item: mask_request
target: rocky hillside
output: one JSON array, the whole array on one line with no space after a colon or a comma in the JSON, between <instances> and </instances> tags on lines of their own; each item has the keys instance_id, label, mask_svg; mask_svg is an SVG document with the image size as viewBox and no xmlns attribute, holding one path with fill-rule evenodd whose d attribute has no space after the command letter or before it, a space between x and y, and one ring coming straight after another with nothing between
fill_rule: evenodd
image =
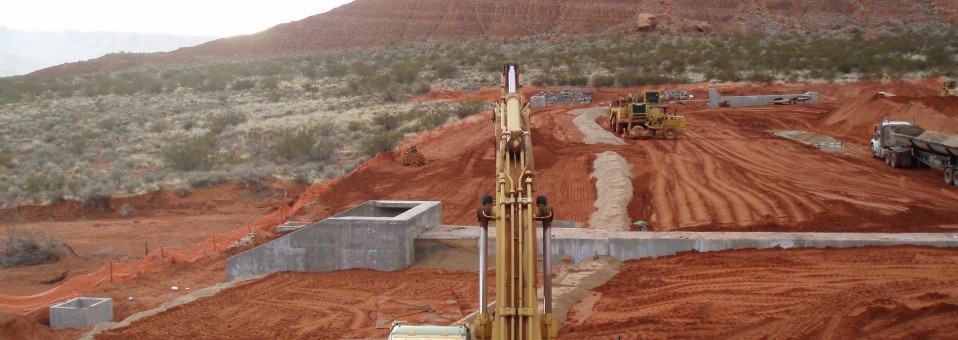
<instances>
[{"instance_id":1,"label":"rocky hillside","mask_svg":"<svg viewBox=\"0 0 958 340\"><path fill-rule=\"evenodd\" d=\"M138 61L121 63L125 65L163 60L178 60L199 56L216 56L259 55L405 43L428 40L494 36L505 39L521 36L556 33L575 34L603 34L621 32L664 31L687 32L693 34L730 33L734 34L771 33L788 30L804 30L815 32L882 34L906 25L931 24L958 26L958 0L928 0L909 3L897 0L826 0L814 1L792 0L598 0L592 1L556 0L528 0L506 1L478 0L357 0L326 13L312 16L299 21L279 25L260 33L221 39L194 47L180 49L167 55L125 56ZM37 74L72 74L117 68L115 62L77 63L43 71Z\"/></svg>"},{"instance_id":2,"label":"rocky hillside","mask_svg":"<svg viewBox=\"0 0 958 340\"><path fill-rule=\"evenodd\" d=\"M326 13L278 26L258 34L219 40L180 53L232 55L239 53L266 53L377 45L404 42L461 37L495 36L503 38L557 32L576 34L662 30L744 33L794 29L815 31L854 30L876 33L910 23L938 21L953 26L958 22L958 2L951 0L933 0L916 2L906 5L897 0L858 1L852 0L807 1L795 0L642 0L638 1L606 0L591 1L553 0L496 1L488 0L358 0Z\"/></svg>"}]
</instances>

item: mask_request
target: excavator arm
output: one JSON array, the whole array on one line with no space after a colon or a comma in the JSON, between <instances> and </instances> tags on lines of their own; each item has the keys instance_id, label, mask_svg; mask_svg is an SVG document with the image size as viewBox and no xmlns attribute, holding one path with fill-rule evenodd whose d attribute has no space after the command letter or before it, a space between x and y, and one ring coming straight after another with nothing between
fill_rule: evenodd
<instances>
[{"instance_id":1,"label":"excavator arm","mask_svg":"<svg viewBox=\"0 0 958 340\"><path fill-rule=\"evenodd\" d=\"M518 66L514 63L507 63L502 72L501 96L494 113L494 132L497 143L496 156L496 192L494 200L487 196L483 198L483 206L477 214L482 230L480 238L480 308L473 330L477 339L556 339L557 327L552 313L551 288L551 260L548 255L544 256L544 307L539 311L536 288L538 246L535 221L543 221L543 254L549 254L551 239L549 226L554 213L543 196L533 200L535 174L532 153L532 142L529 124L530 106L523 95ZM496 296L495 312L490 315L486 300L486 258L488 225L494 221L496 233Z\"/></svg>"}]
</instances>

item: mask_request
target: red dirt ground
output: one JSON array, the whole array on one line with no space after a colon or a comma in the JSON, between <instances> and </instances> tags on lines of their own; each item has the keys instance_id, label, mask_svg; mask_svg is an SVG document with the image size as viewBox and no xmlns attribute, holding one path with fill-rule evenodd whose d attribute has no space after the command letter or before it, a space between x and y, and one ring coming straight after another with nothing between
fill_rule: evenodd
<instances>
[{"instance_id":1,"label":"red dirt ground","mask_svg":"<svg viewBox=\"0 0 958 340\"><path fill-rule=\"evenodd\" d=\"M938 84L894 81L845 84L720 84L722 94L799 93L811 90L822 91L823 104L707 110L703 101L674 104L689 121L689 130L677 140L629 140L625 146L585 145L567 110L602 104L553 106L533 111L532 128L537 175L537 194L548 194L560 220L587 222L596 198L595 184L588 177L596 153L613 150L632 163L634 198L629 207L630 219L650 221L655 230L882 231L906 232L953 231L958 223L958 191L941 183L939 171L928 169L898 170L871 158L863 141L870 135L877 109L905 108L924 127L952 134L958 115L938 98L930 98ZM102 249L133 258L142 256L143 245L201 243L213 232L243 229L253 219L278 209L279 218L308 221L321 219L371 199L442 200L445 224L472 224L480 195L492 192L494 153L488 112L410 139L429 162L421 168L403 167L397 154L382 155L340 180L308 191L287 187L285 198L273 198L284 190L266 188L267 195L229 185L181 198L166 194L137 201L137 217L129 221L73 207L27 208L23 226L31 230L48 229L87 258L99 252L92 260L0 271L0 305L15 300L16 309L2 309L6 314L28 306L13 294L46 294L47 287L35 282L70 268L70 273L91 271L109 260ZM196 263L167 264L123 281L58 293L113 297L117 303L117 320L186 293L169 291L172 284L206 287L225 279L222 247L215 254L204 256ZM356 281L350 272L327 273L321 278L363 291L382 292L381 280L413 284L421 290L421 301L447 301L449 288L455 290L462 314L467 312L475 290L445 287L474 284L475 279L462 272L434 284L421 281L419 272L408 270L395 273L362 273L370 278ZM801 129L831 135L848 141L845 152L829 153L772 135L767 130ZM0 317L3 334L44 334L46 305L31 297L36 304L26 317ZM217 300L221 307L209 308L202 300L181 309L201 308L215 315L203 317L222 320L237 313L217 315L215 311L244 309L243 298ZM136 323L126 333L144 335L193 320L163 317L166 323L148 320ZM493 96L496 91L487 90L457 98L453 91L443 96L452 101ZM241 315L222 327L244 327L259 321ZM707 98L705 84L676 86L693 92L697 98ZM343 321L327 318L320 322L292 332L338 325ZM629 91L601 89L595 97L604 100ZM273 277L242 286L280 287ZM355 329L359 337L379 334L358 323ZM878 90L899 93L902 98L874 98ZM370 315L370 297L362 294L355 300L367 306L363 313ZM54 333L59 337L76 336L78 329ZM267 219L255 224L253 231L268 229ZM882 249L860 249L862 257ZM749 278L730 276L726 280L743 281ZM880 263L872 269L881 270L889 265ZM442 270L429 275L446 277ZM826 260L834 250L823 250ZM229 300L237 307L225 307Z\"/></svg>"},{"instance_id":2,"label":"red dirt ground","mask_svg":"<svg viewBox=\"0 0 958 340\"><path fill-rule=\"evenodd\" d=\"M562 339L617 339L672 338L807 338L850 339L866 337L887 339L920 338L955 338L958 334L958 250L902 246L881 248L736 250L710 253L686 253L664 258L623 262L620 273L604 285L592 291L590 297L573 307L559 334Z\"/></svg>"},{"instance_id":3,"label":"red dirt ground","mask_svg":"<svg viewBox=\"0 0 958 340\"><path fill-rule=\"evenodd\" d=\"M225 336L248 339L310 338L321 339L384 338L392 321L402 320L417 324L451 324L477 308L478 276L477 272L428 269L410 269L394 272L380 272L354 269L343 271L320 273L277 273L262 279L248 282L187 305L178 306L125 328L117 329L97 335L97 339L124 339L213 338Z\"/></svg>"}]
</instances>

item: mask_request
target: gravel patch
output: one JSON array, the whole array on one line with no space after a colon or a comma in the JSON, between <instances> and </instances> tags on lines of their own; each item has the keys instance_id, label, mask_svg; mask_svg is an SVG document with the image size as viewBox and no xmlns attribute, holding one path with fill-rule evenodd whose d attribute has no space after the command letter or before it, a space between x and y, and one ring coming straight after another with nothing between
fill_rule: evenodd
<instances>
[{"instance_id":1,"label":"gravel patch","mask_svg":"<svg viewBox=\"0 0 958 340\"><path fill-rule=\"evenodd\" d=\"M613 151L607 151L597 155L593 165L594 169L591 178L596 178L597 198L594 204L597 210L590 217L589 222L590 228L609 230L630 230L631 222L628 213L628 205L633 196L633 189L631 181L632 175L630 170L631 166L623 157Z\"/></svg>"},{"instance_id":2,"label":"gravel patch","mask_svg":"<svg viewBox=\"0 0 958 340\"><path fill-rule=\"evenodd\" d=\"M546 98L545 99L546 104L579 104L592 103L593 98L592 96L593 92L580 91L574 90L562 90L560 91L543 91L536 95Z\"/></svg>"},{"instance_id":3,"label":"gravel patch","mask_svg":"<svg viewBox=\"0 0 958 340\"><path fill-rule=\"evenodd\" d=\"M599 144L626 145L625 141L611 132L599 126L595 121L598 117L607 114L606 107L594 107L596 108L578 109L569 111L569 113L575 115L573 122L584 135L584 143L589 144Z\"/></svg>"}]
</instances>

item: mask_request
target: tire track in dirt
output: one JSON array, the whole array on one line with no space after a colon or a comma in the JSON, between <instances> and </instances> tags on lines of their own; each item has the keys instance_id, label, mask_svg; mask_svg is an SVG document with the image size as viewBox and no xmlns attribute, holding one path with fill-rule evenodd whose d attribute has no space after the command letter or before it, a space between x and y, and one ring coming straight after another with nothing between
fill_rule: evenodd
<instances>
[{"instance_id":1,"label":"tire track in dirt","mask_svg":"<svg viewBox=\"0 0 958 340\"><path fill-rule=\"evenodd\" d=\"M665 258L624 262L620 274L593 292L601 296L588 311L573 307L567 323L560 330L560 338L672 338L818 338L911 338L916 337L951 338L958 333L958 254L957 249L903 246L830 249L779 249L728 251L712 253L687 253Z\"/></svg>"}]
</instances>

